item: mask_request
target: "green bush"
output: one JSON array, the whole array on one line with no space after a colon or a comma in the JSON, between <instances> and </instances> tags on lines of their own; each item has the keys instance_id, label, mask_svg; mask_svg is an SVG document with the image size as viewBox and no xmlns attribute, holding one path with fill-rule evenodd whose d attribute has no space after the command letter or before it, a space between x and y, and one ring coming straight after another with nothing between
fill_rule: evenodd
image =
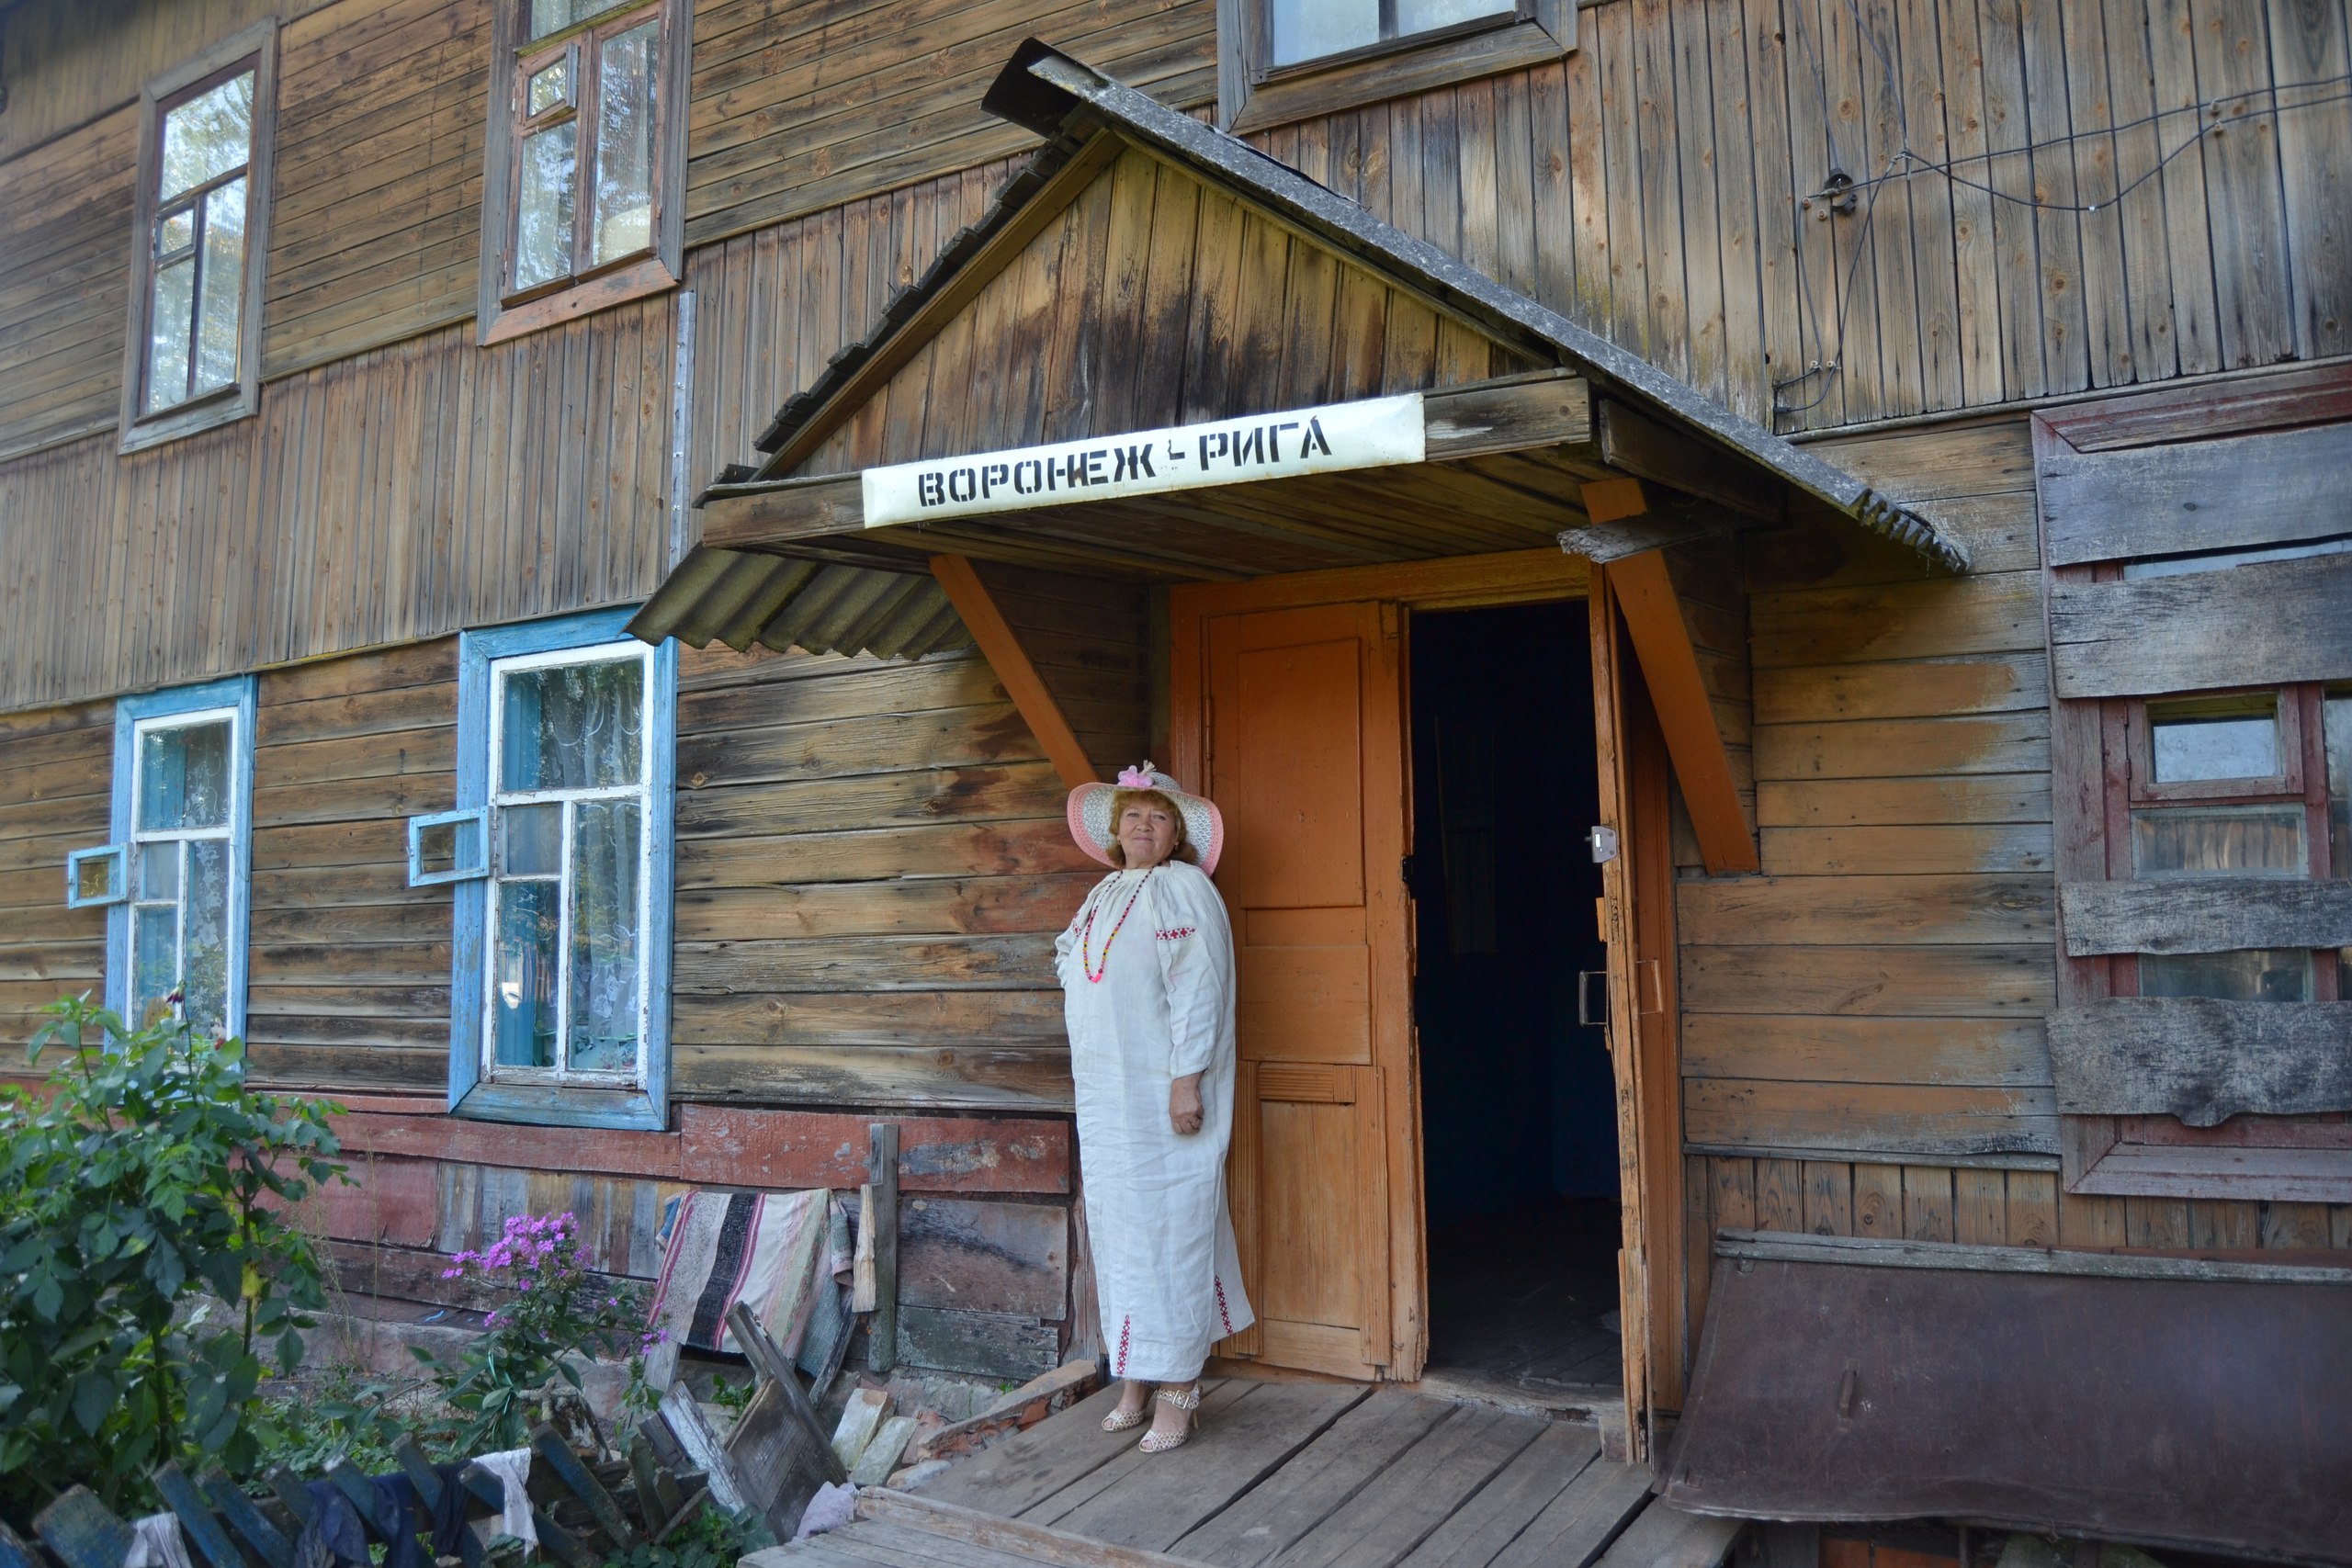
<instances>
[{"instance_id":1,"label":"green bush","mask_svg":"<svg viewBox=\"0 0 2352 1568\"><path fill-rule=\"evenodd\" d=\"M310 1312L324 1304L320 1263L284 1210L341 1170L324 1104L255 1093L244 1084L243 1043L205 1040L168 1017L136 1031L84 998L57 1002L30 1043L30 1061L59 1046L66 1056L37 1091L0 1088L0 1504L26 1510L78 1480L119 1511L149 1505L146 1472L168 1459L249 1471L258 1452L251 1413L266 1349L281 1370L298 1366Z\"/></svg>"}]
</instances>

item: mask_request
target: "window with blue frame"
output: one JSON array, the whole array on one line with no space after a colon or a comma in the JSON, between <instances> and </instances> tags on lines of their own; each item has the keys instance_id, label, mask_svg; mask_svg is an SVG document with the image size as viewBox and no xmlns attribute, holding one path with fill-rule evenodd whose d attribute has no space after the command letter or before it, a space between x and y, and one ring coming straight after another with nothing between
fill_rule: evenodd
<instances>
[{"instance_id":1,"label":"window with blue frame","mask_svg":"<svg viewBox=\"0 0 2352 1568\"><path fill-rule=\"evenodd\" d=\"M458 810L410 819L411 883L455 885L450 1108L469 1115L567 1124L653 1127L666 1124L675 644L652 647L623 636L624 610L463 635L460 649Z\"/></svg>"},{"instance_id":2,"label":"window with blue frame","mask_svg":"<svg viewBox=\"0 0 2352 1568\"><path fill-rule=\"evenodd\" d=\"M254 686L252 677L237 677L197 686L123 698L117 704L110 844L69 856L67 898L74 907L109 906L106 1003L133 1027L170 1015L211 1038L242 1036L244 1021Z\"/></svg>"}]
</instances>

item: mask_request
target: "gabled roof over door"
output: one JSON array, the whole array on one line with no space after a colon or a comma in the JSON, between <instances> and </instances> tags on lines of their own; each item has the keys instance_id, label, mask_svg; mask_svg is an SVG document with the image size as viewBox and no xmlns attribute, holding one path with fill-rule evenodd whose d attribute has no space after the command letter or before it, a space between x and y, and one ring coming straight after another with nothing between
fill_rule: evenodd
<instances>
[{"instance_id":1,"label":"gabled roof over door","mask_svg":"<svg viewBox=\"0 0 2352 1568\"><path fill-rule=\"evenodd\" d=\"M988 107L1048 138L983 216L771 423L757 464L731 468L702 498L705 539L635 621L637 634L916 654L956 638L924 565L937 552L1126 578L1194 581L1543 547L1590 523L1586 485L1635 479L1654 522L1682 535L1824 508L1910 546L1944 570L1964 570L1964 552L1933 526L1834 467L1724 410L1689 387L1247 146L1034 41L1023 45L987 96ZM1420 394L1428 460L910 525L867 527L860 474L876 468L1397 395ZM842 604L888 604L872 636L840 615Z\"/></svg>"}]
</instances>

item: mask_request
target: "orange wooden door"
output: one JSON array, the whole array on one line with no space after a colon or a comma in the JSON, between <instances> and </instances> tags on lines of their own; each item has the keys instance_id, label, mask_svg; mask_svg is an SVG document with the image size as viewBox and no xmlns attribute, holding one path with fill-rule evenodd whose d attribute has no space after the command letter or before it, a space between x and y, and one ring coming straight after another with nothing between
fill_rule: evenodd
<instances>
[{"instance_id":1,"label":"orange wooden door","mask_svg":"<svg viewBox=\"0 0 2352 1568\"><path fill-rule=\"evenodd\" d=\"M1395 606L1352 604L1224 615L1207 621L1204 644L1205 775L1227 819L1227 846L1216 878L1233 919L1238 959L1239 1075L1230 1169L1235 1221L1258 1325L1221 1348L1276 1364L1355 1377L1417 1374L1418 1335L1393 1336L1393 1280L1419 1270L1394 1268L1393 1235L1418 1235L1418 1213L1401 1224L1396 1200L1416 1187L1408 1100L1409 981L1402 860L1406 840L1400 621Z\"/></svg>"}]
</instances>

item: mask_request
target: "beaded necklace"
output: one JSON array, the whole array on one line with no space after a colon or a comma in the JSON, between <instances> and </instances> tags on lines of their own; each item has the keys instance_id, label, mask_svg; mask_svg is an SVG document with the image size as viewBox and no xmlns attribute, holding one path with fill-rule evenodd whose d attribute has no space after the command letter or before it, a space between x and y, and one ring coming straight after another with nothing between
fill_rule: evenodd
<instances>
[{"instance_id":1,"label":"beaded necklace","mask_svg":"<svg viewBox=\"0 0 2352 1568\"><path fill-rule=\"evenodd\" d=\"M1153 866L1145 871L1106 937L1100 964L1095 964L1089 955L1091 932L1098 909L1108 899L1090 900L1081 934L1081 965L1090 983L1100 984L1107 971L1107 964L1113 944L1157 867Z\"/></svg>"}]
</instances>

